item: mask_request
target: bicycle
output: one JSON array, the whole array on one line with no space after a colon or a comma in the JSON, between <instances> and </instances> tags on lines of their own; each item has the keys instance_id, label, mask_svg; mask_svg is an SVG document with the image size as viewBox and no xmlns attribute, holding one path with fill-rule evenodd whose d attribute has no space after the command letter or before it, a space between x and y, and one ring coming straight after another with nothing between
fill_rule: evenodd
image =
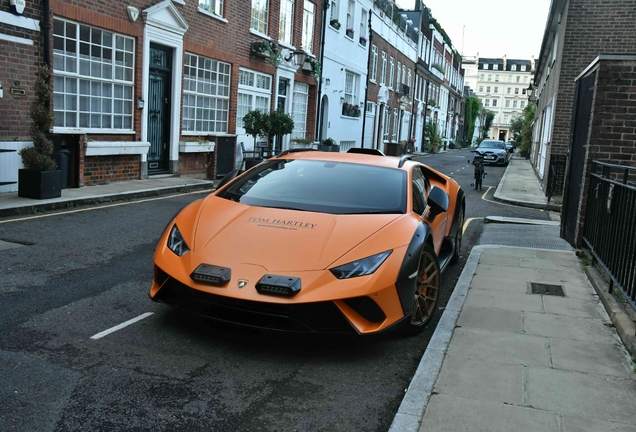
<instances>
[{"instance_id":1,"label":"bicycle","mask_svg":"<svg viewBox=\"0 0 636 432\"><path fill-rule=\"evenodd\" d=\"M482 190L482 180L486 175L484 168L484 161L483 156L479 155L475 155L472 161L470 159L468 163L472 163L474 166L474 183L471 183L471 187L474 186L475 190Z\"/></svg>"}]
</instances>

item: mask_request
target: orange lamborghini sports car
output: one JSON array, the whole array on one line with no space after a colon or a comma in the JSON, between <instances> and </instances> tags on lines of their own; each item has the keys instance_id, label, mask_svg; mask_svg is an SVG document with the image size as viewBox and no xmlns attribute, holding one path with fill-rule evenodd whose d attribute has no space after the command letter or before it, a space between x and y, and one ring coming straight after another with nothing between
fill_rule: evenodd
<instances>
[{"instance_id":1,"label":"orange lamborghini sports car","mask_svg":"<svg viewBox=\"0 0 636 432\"><path fill-rule=\"evenodd\" d=\"M370 334L398 328L413 332L421 329L435 312L440 286L441 270L459 259L465 206L464 193L455 180L407 157L390 157L369 149L354 149L347 153L323 152L300 149L286 151L237 176L236 172L226 175L215 192L185 207L168 225L160 240L154 256L154 281L149 295L152 300L217 320L249 326L283 331Z\"/></svg>"}]
</instances>

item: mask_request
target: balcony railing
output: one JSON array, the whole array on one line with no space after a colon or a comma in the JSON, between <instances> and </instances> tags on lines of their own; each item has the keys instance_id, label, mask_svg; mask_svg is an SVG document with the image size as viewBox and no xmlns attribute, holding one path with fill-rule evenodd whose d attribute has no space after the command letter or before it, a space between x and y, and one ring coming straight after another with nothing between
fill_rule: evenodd
<instances>
[{"instance_id":1,"label":"balcony railing","mask_svg":"<svg viewBox=\"0 0 636 432\"><path fill-rule=\"evenodd\" d=\"M630 167L593 161L591 169L583 233L583 240L596 260L605 270L610 278L609 292L611 293L615 284L629 301L636 309L636 167Z\"/></svg>"}]
</instances>

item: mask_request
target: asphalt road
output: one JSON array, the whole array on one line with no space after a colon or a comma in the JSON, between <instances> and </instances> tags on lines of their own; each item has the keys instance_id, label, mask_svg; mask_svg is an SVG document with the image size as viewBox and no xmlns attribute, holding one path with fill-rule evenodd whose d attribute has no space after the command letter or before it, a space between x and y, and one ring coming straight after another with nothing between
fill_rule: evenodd
<instances>
[{"instance_id":1,"label":"asphalt road","mask_svg":"<svg viewBox=\"0 0 636 432\"><path fill-rule=\"evenodd\" d=\"M174 213L202 195L190 194L41 214L15 220L0 219L0 239L24 245L0 253L0 431L200 431L387 431L440 315L419 336L405 337L392 334L369 338L313 337L248 330L219 324L182 314L147 299L152 279L152 255L158 237ZM492 190L486 194L486 186L496 186L505 168L488 167L483 192L471 190L472 168L466 163L471 154L465 150L422 158L429 165L452 175L467 191L467 225L461 262L444 272L439 308L446 304L465 261L466 255L481 233L484 215L547 218L545 212L492 202ZM134 319L139 321L102 336L103 332Z\"/></svg>"}]
</instances>

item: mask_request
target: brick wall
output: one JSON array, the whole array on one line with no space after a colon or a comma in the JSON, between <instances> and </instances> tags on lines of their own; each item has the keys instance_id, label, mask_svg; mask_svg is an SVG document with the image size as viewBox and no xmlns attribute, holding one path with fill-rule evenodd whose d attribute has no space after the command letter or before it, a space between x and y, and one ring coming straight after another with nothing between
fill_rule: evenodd
<instances>
[{"instance_id":1,"label":"brick wall","mask_svg":"<svg viewBox=\"0 0 636 432\"><path fill-rule=\"evenodd\" d=\"M140 166L141 158L137 155L123 155L119 156L97 156L84 158L83 163L83 173L84 185L89 185L104 184L122 181L135 180L140 178Z\"/></svg>"},{"instance_id":2,"label":"brick wall","mask_svg":"<svg viewBox=\"0 0 636 432\"><path fill-rule=\"evenodd\" d=\"M584 167L584 174L581 180L581 195L578 206L577 223L575 230L575 244L581 246L586 205L589 192L588 187L592 160L596 160L609 163L636 167L636 60L600 60L598 65L591 117L591 122ZM578 182L579 178L570 180Z\"/></svg>"},{"instance_id":3,"label":"brick wall","mask_svg":"<svg viewBox=\"0 0 636 432\"><path fill-rule=\"evenodd\" d=\"M42 51L42 33L0 23L0 33L17 38L27 39L33 41L33 45L29 45L12 41L0 40L0 78L4 91L4 95L0 102L0 141L30 141L29 131L30 121L29 113L31 103L34 97L33 86L38 66L43 64ZM37 21L41 21L41 6L39 1L28 1L23 16ZM0 0L0 10L9 12L9 0ZM11 88L23 89L27 92L24 96L11 94Z\"/></svg>"},{"instance_id":4,"label":"brick wall","mask_svg":"<svg viewBox=\"0 0 636 432\"><path fill-rule=\"evenodd\" d=\"M203 178L207 178L209 166L214 162L211 154L205 153L180 153L179 158L179 170L180 174L190 177Z\"/></svg>"},{"instance_id":5,"label":"brick wall","mask_svg":"<svg viewBox=\"0 0 636 432\"><path fill-rule=\"evenodd\" d=\"M567 154L569 143L575 91L575 78L600 54L633 54L636 41L636 9L632 3L621 0L608 0L600 2L595 0L569 0L562 18L562 27L561 34L563 45L559 60L558 81L551 146L548 150L548 154ZM543 182L545 187L548 175L544 175ZM546 160L546 172L549 165L549 156Z\"/></svg>"}]
</instances>

